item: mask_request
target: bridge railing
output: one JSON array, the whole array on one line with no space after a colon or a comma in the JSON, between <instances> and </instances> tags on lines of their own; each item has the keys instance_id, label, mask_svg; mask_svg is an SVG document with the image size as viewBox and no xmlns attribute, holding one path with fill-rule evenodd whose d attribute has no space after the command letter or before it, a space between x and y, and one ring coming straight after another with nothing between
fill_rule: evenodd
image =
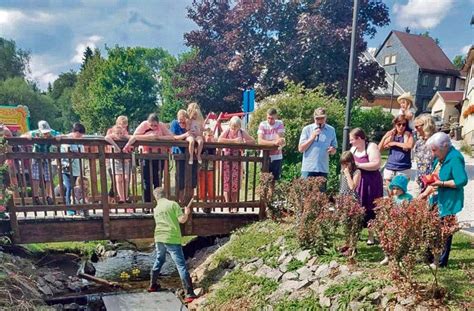
<instances>
[{"instance_id":1,"label":"bridge railing","mask_svg":"<svg viewBox=\"0 0 474 311\"><path fill-rule=\"evenodd\" d=\"M166 197L178 201L184 206L192 196L196 201L193 212L211 212L216 213L234 211L241 213L257 213L264 218L265 209L256 192L260 172L267 172L269 168L269 153L274 147L244 144L205 143L204 149L215 151L202 155L203 162L199 166L195 158L193 165L188 164L189 156L187 142L162 140L136 142L131 153L115 152L111 146L101 138L85 138L81 139L61 138L58 142L55 138L45 139L12 138L8 140L9 149L4 156L9 167L10 187L13 191L13 198L9 207L11 226L14 232L19 219L70 218L69 214L74 214L74 218L101 218L105 234L110 231L110 217L152 213L155 205L155 200L152 193L156 186L162 186ZM73 188L69 204L66 204L65 178L76 175L71 181ZM33 152L34 144L48 146L49 152ZM184 153L180 154L171 154L171 147L181 147ZM120 199L118 193L127 194L124 203ZM126 142L116 142L122 147Z\"/></svg>"}]
</instances>

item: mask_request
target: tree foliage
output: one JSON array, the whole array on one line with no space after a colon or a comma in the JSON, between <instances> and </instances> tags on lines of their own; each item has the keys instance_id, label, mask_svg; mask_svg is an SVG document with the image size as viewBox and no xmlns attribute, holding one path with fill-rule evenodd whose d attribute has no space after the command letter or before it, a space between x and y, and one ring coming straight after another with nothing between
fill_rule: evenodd
<instances>
[{"instance_id":1,"label":"tree foliage","mask_svg":"<svg viewBox=\"0 0 474 311\"><path fill-rule=\"evenodd\" d=\"M453 59L453 65L454 65L456 69L461 70L464 65L466 60L466 56L464 55L456 55Z\"/></svg>"},{"instance_id":2,"label":"tree foliage","mask_svg":"<svg viewBox=\"0 0 474 311\"><path fill-rule=\"evenodd\" d=\"M196 55L179 66L180 79L176 81L177 85L183 88L179 95L187 100L197 100L205 110L228 111L239 110L242 90L248 87L255 87L260 98L270 94L274 94L283 89L287 80L302 83L308 88L313 88L323 82L330 93L345 93L349 58L352 15L352 0L294 1L277 1L271 0L253 1L209 0L195 0L187 15L198 25L198 29L185 34L186 44L196 49ZM357 53L363 52L367 47L363 37L374 37L377 28L387 25L389 21L387 6L380 1L365 0L360 3ZM356 71L355 82L356 95L368 95L373 87L383 84L384 72L374 63L359 63Z\"/></svg>"},{"instance_id":3,"label":"tree foliage","mask_svg":"<svg viewBox=\"0 0 474 311\"><path fill-rule=\"evenodd\" d=\"M0 37L0 81L5 80L9 78L20 77L25 77L25 73L28 69L29 59L29 52L17 48L15 41L11 40L7 40Z\"/></svg>"},{"instance_id":4,"label":"tree foliage","mask_svg":"<svg viewBox=\"0 0 474 311\"><path fill-rule=\"evenodd\" d=\"M51 122L50 125L55 128L57 125L54 119L57 113L57 110L53 103L53 100L48 96L37 91L32 84L19 77L14 78L10 78L0 82L0 104L5 105L17 106L18 105L23 105L28 107L30 112L30 128L36 128L39 120L45 119Z\"/></svg>"},{"instance_id":5,"label":"tree foliage","mask_svg":"<svg viewBox=\"0 0 474 311\"><path fill-rule=\"evenodd\" d=\"M95 122L101 117L100 112L95 109L96 106L95 99L92 92L92 87L96 80L96 78L103 65L104 67L105 60L102 58L99 50L95 50L94 54L84 67L84 68L79 74L77 78L77 82L72 94L73 110L79 115L81 120L89 131L93 131L98 129L98 127L94 126Z\"/></svg>"},{"instance_id":6,"label":"tree foliage","mask_svg":"<svg viewBox=\"0 0 474 311\"><path fill-rule=\"evenodd\" d=\"M249 126L250 133L256 136L259 123L266 119L266 112L269 108L273 108L277 109L279 117L284 123L285 127L285 131L286 145L283 150L284 155L283 160L283 179L290 180L300 176L302 155L298 150L298 146L299 140L303 127L314 122L313 116L313 112L317 107L325 107L328 118L326 122L335 128L339 147L342 142L342 135L344 123L344 103L335 96L327 95L324 87L319 87L312 89L307 89L301 84L288 83L284 92L280 94L267 97L259 103L259 106L253 114ZM328 178L328 191L332 193L338 191L339 158L340 152L335 155L330 157L330 170Z\"/></svg>"},{"instance_id":7,"label":"tree foliage","mask_svg":"<svg viewBox=\"0 0 474 311\"><path fill-rule=\"evenodd\" d=\"M73 123L79 121L79 117L73 109L72 104L72 94L76 84L77 80L77 75L73 70L60 74L58 78L54 82L50 92L48 92L49 96L53 99L58 111L58 116L56 120L56 124L59 125L57 129L63 132L69 131Z\"/></svg>"}]
</instances>

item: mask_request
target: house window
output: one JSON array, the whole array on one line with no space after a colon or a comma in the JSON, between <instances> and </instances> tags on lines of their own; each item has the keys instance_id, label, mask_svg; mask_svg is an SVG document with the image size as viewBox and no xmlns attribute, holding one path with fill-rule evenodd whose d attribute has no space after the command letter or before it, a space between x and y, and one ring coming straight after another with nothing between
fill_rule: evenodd
<instances>
[{"instance_id":1,"label":"house window","mask_svg":"<svg viewBox=\"0 0 474 311\"><path fill-rule=\"evenodd\" d=\"M451 77L447 77L446 82L446 88L448 88L448 90L451 86Z\"/></svg>"},{"instance_id":2,"label":"house window","mask_svg":"<svg viewBox=\"0 0 474 311\"><path fill-rule=\"evenodd\" d=\"M390 64L390 56L388 55L389 56L385 56L384 61L384 65L386 65Z\"/></svg>"},{"instance_id":3,"label":"house window","mask_svg":"<svg viewBox=\"0 0 474 311\"><path fill-rule=\"evenodd\" d=\"M435 78L435 85L433 86L438 87L439 86L440 78L441 77L437 76Z\"/></svg>"},{"instance_id":4,"label":"house window","mask_svg":"<svg viewBox=\"0 0 474 311\"><path fill-rule=\"evenodd\" d=\"M422 111L426 111L429 104L430 99L423 99L422 104Z\"/></svg>"},{"instance_id":5,"label":"house window","mask_svg":"<svg viewBox=\"0 0 474 311\"><path fill-rule=\"evenodd\" d=\"M392 45L392 40L390 39L388 40L387 41L386 47L387 45L387 47L391 47Z\"/></svg>"},{"instance_id":6,"label":"house window","mask_svg":"<svg viewBox=\"0 0 474 311\"><path fill-rule=\"evenodd\" d=\"M423 74L422 82L422 86L427 86L428 84L428 80L429 78L427 74L425 74L424 76Z\"/></svg>"},{"instance_id":7,"label":"house window","mask_svg":"<svg viewBox=\"0 0 474 311\"><path fill-rule=\"evenodd\" d=\"M395 64L396 62L396 55L394 54L395 55L391 55L391 62L390 60L391 64Z\"/></svg>"}]
</instances>

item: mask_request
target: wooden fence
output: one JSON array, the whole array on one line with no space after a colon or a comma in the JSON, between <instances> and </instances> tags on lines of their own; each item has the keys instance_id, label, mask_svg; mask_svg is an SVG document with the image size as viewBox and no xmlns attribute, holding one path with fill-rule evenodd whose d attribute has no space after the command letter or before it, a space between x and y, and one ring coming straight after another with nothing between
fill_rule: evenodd
<instances>
[{"instance_id":1,"label":"wooden fence","mask_svg":"<svg viewBox=\"0 0 474 311\"><path fill-rule=\"evenodd\" d=\"M104 239L111 237L111 217L142 217L153 212L155 202L152 192L157 185L162 186L166 197L179 202L182 207L194 196L193 215L204 212L214 215L219 214L226 215L226 221L233 221L228 217L230 211L237 210L236 215L257 213L261 219L265 216L264 207L257 194L257 187L260 172L268 172L269 164L269 151L275 148L260 145L238 144L205 143L204 149L214 150L213 154L203 154L203 164L188 164L189 155L186 142L164 140L135 142L133 153L115 152L111 146L101 138L69 139L12 138L8 140L9 148L6 154L1 155L9 166L10 187L13 191L13 197L8 207L11 228L14 240L21 241L20 227L23 220L38 221L55 219L90 220L101 220ZM237 184L231 177L228 185L231 190L237 186L238 191L234 202L229 202L224 191L225 166L236 169L238 175ZM66 205L64 179L71 176L73 165L80 180L70 197L70 203ZM49 152L32 152L35 144L48 146ZM119 202L118 192L129 193L125 202ZM171 154L171 147L181 147L184 153ZM193 228L192 216L188 227ZM126 142L117 142L121 147ZM154 152L144 152L147 148ZM128 182L124 176L128 176Z\"/></svg>"}]
</instances>

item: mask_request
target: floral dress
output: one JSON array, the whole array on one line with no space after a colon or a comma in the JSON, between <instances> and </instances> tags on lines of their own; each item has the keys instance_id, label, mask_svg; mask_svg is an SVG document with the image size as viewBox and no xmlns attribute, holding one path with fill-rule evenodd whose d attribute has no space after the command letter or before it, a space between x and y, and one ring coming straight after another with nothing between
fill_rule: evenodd
<instances>
[{"instance_id":1,"label":"floral dress","mask_svg":"<svg viewBox=\"0 0 474 311\"><path fill-rule=\"evenodd\" d=\"M432 170L433 156L431 149L426 145L426 140L420 137L416 142L414 148L414 159L417 167L416 174L416 180L421 189L423 189L423 184L421 181L421 176L430 174Z\"/></svg>"},{"instance_id":2,"label":"floral dress","mask_svg":"<svg viewBox=\"0 0 474 311\"><path fill-rule=\"evenodd\" d=\"M241 175L241 163L237 161L223 161L223 187L224 192L228 192L237 193L239 190ZM242 131L240 130L236 132L231 131L227 129L223 136L229 139L234 139L242 136ZM241 156L241 150L232 149L224 148L224 155Z\"/></svg>"}]
</instances>

